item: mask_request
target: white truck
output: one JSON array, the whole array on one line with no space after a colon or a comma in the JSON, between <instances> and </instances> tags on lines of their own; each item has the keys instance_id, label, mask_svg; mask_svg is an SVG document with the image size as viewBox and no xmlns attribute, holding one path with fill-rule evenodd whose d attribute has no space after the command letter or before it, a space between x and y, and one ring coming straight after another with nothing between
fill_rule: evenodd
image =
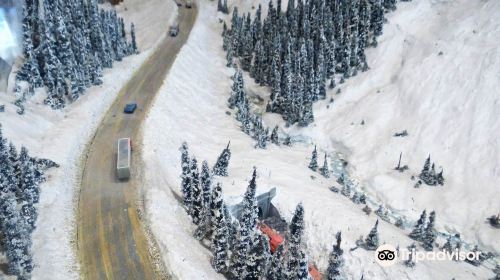
<instances>
[{"instance_id":1,"label":"white truck","mask_svg":"<svg viewBox=\"0 0 500 280\"><path fill-rule=\"evenodd\" d=\"M117 173L118 179L122 180L130 178L131 151L131 143L130 138L120 138L122 139L118 139L117 156Z\"/></svg>"}]
</instances>

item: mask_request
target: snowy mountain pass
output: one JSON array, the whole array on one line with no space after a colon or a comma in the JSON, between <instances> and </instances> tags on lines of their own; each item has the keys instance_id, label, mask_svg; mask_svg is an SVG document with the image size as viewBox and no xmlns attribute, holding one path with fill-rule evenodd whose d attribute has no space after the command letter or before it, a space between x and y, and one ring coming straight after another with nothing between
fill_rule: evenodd
<instances>
[{"instance_id":1,"label":"snowy mountain pass","mask_svg":"<svg viewBox=\"0 0 500 280\"><path fill-rule=\"evenodd\" d=\"M141 53L124 59L114 64L114 68L103 70L103 85L90 88L77 101L61 110L55 111L43 104L44 90L37 89L36 94L27 100L25 115L19 116L13 103L16 97L12 91L15 75L21 61L18 59L9 79L9 88L7 92L0 92L0 104L5 105L5 112L0 112L0 120L4 135L18 147L25 146L34 156L53 159L61 168L49 170L47 181L41 185L40 201L38 205L38 218L33 237L33 251L35 267L32 274L34 279L48 279L55 280L78 279L80 271L76 251L76 212L77 198L81 175L81 162L88 142L92 137L102 118L118 94L120 90L159 45L162 40L167 36L166 32L170 23L176 18L177 8L173 1L153 0L126 0L116 8L127 24L133 22L138 30L137 41ZM0 278L10 278L0 273ZM147 18L139 14L148 14Z\"/></svg>"},{"instance_id":2,"label":"snowy mountain pass","mask_svg":"<svg viewBox=\"0 0 500 280\"><path fill-rule=\"evenodd\" d=\"M179 9L178 22L182 27L176 38L168 37L162 41L156 50L134 75L120 92L118 97L106 114L93 138L86 155L78 206L78 252L80 257L82 273L86 279L125 279L131 277L135 279L164 279L167 275L161 260L154 258L154 240L150 239L142 222L140 200L137 196L141 190L142 183L141 156L142 141L139 132L142 122L148 111L149 107L182 46L189 36L197 14L197 9ZM118 180L116 174L116 139L130 137L133 144L131 178L126 181ZM138 108L134 114L124 115L122 111L126 104L132 101L137 103Z\"/></svg>"},{"instance_id":3,"label":"snowy mountain pass","mask_svg":"<svg viewBox=\"0 0 500 280\"><path fill-rule=\"evenodd\" d=\"M184 140L188 143L190 156L195 156L199 162L207 160L212 167L217 157L229 141L232 154L227 177L215 179L221 182L226 201L239 201L248 184L253 166L257 167L257 193L265 192L274 187L278 188L274 202L284 217L289 221L296 205L300 202L304 204L305 213L307 253L321 271L325 271L328 261L328 256L337 231L341 230L343 235L343 247L346 260L345 269L349 279L360 279L362 274L367 279L475 279L489 279L493 272L483 267L475 267L464 262L422 262L412 269L399 264L389 268L383 268L376 264L374 253L360 249L350 252L360 235L366 236L377 219L375 215L368 216L362 212L362 206L354 204L346 198L329 190L336 178L327 179L307 168L313 145L296 143L293 147L270 145L264 150L254 148L255 142L242 132L239 124L234 118L234 112L226 107L230 95L232 68L227 68L220 35L222 26L217 19L225 16L217 12L214 4L202 2L199 18L186 45L181 51L145 122L144 130L145 200L146 212L163 257L172 274L180 279L223 279L222 275L216 273L210 264L211 251L192 237L195 227L179 201L181 180L180 147ZM414 242L407 236L408 232L381 221L379 227L380 243L389 243L402 248ZM249 95L260 94L265 97L269 90L254 85L250 79L245 79L246 88ZM317 141L320 152L333 150L328 138L323 142L306 133L308 139L312 137ZM271 115L265 118L265 124L271 127L277 122L284 131L281 119ZM413 3L407 3L408 7L401 9L410 14L419 12L409 8ZM301 133L293 128L288 131L297 136ZM330 127L327 132L336 130Z\"/></svg>"}]
</instances>

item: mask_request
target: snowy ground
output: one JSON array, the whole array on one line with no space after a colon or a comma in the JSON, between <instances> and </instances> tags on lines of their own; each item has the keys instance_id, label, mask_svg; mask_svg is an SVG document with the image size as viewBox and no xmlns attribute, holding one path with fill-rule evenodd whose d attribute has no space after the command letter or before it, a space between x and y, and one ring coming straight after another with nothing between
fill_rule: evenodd
<instances>
[{"instance_id":1,"label":"snowy ground","mask_svg":"<svg viewBox=\"0 0 500 280\"><path fill-rule=\"evenodd\" d=\"M482 82L475 77L465 83L470 90L478 86L476 94L453 85L464 83L461 74L440 72L455 70L454 61L466 60L468 56L458 52L462 44L471 48L462 51L477 53L479 59L492 63L487 67L471 59L462 69L486 71L478 75L485 79L499 68L494 47L495 10L499 6L491 1L478 3L423 1L399 4L398 11L390 15L378 48L369 52L368 57L372 70L349 81L333 108L326 111L326 104L320 102L316 108L317 125L304 130L290 129L291 133L302 135L329 152L342 151L353 167L353 171L367 187L367 191L391 205L411 194L419 204L408 206L405 213L414 218L424 207L437 210L438 227L452 226L473 240L480 239L483 244L498 251L494 233L478 222L482 232L471 236L475 229L453 220L478 219L482 211L452 214L441 205L435 205L434 197L439 195L445 201L455 200L458 205L481 205L484 212L494 210L495 181L498 171L486 172L483 184L470 185L477 187L484 186L484 193L479 196L458 193L468 185L458 183L459 171L452 171L456 163L447 161L451 154L445 155L439 138L445 129L461 142L499 141L485 131L482 140L464 138L454 127L446 128L442 121L468 114L478 122L494 116L494 79ZM222 279L209 265L210 252L190 236L194 228L175 197L180 191L180 145L185 140L200 163L204 158L212 165L230 139L232 155L228 178L222 179L224 192L228 200L241 195L246 188L254 165L258 168L258 193L277 186L277 195L274 202L286 218L290 219L296 204L303 201L305 210L307 251L323 272L335 233L342 229L344 248L352 248L357 237L367 234L377 219L374 215L367 216L355 205L345 198L328 190L335 179L324 179L306 168L312 145L298 144L291 148L271 145L265 150L254 150L254 141L242 133L234 117L226 115L226 102L230 90L232 70L225 67L225 55L222 51L220 33L222 29L215 11L215 4L202 2L198 19L189 39L176 60L144 126L144 153L146 186L146 211L166 264L178 279ZM375 264L373 253L359 249L352 252L346 251L346 271L351 279L359 279L362 273L368 279L486 279L492 276L491 271L461 262L420 262L414 270L398 265L384 269ZM420 169L427 154L431 153L438 164L445 166L446 185L440 189L412 189L408 172L401 176L391 171L404 141L413 143L403 151L413 154L403 157L413 173ZM381 241L405 247L411 243L406 232L382 221L379 228ZM386 195L369 183L374 180L366 174L384 175L383 183L405 179L407 192L402 192L396 197ZM438 96L453 94L460 96L470 94L470 105L478 110L468 111L450 105L439 107ZM454 156L472 160L463 147L449 144ZM445 26L439 47L434 46L439 33L428 35L439 23ZM411 137L391 139L393 132L407 128ZM498 153L491 152L485 155L490 161L491 168L498 167ZM254 86L247 78L248 93L265 93L265 89ZM499 122L493 119L479 125L491 130ZM441 102L463 104L458 97L447 99L441 96ZM272 126L279 118L266 116L267 125ZM382 148L388 143L397 150L390 153ZM459 36L474 36L473 28L482 33L467 40ZM490 45L490 57L483 57L486 47ZM391 119L403 119L396 124L387 125ZM351 107L364 102L369 102L361 108ZM403 44L406 35L413 44ZM421 80L415 80L416 72L423 76ZM358 125L363 118L366 123L364 127ZM425 145L426 149L417 149L417 145ZM480 113L481 105L488 106ZM371 156L379 161L369 161ZM435 68L436 74L428 75ZM440 49L445 54L438 56ZM382 93L375 94L380 87Z\"/></svg>"},{"instance_id":2,"label":"snowy ground","mask_svg":"<svg viewBox=\"0 0 500 280\"><path fill-rule=\"evenodd\" d=\"M409 3L399 3L397 11L388 15L389 24L385 26L378 48L370 49L367 54L371 70L351 79L344 85L340 96L334 96L336 103L327 110L325 101L316 105L316 125L306 132L323 148L340 150L345 153L352 167L352 173L360 180L366 191L397 211L415 220L423 209L436 210L438 229L451 232L459 231L465 240L477 241L482 247L500 253L500 234L485 222L487 217L499 213L500 145L500 113L498 89L500 85L500 48L497 41L500 36L500 3L496 1L461 1L416 1ZM438 169L444 168L445 186L436 188L427 186L415 189L410 177L419 173L428 154ZM403 152L402 164L408 164L410 169L402 174L394 170L400 153ZM409 137L393 137L394 133L405 129L409 131ZM363 119L366 125L359 125Z\"/></svg>"},{"instance_id":3,"label":"snowy ground","mask_svg":"<svg viewBox=\"0 0 500 280\"><path fill-rule=\"evenodd\" d=\"M127 22L132 21L136 24L138 45L141 51L139 55L128 57L121 62L115 63L115 67L104 71L103 86L91 88L76 102L59 111L54 111L43 104L43 93L38 93L27 102L25 115L20 116L15 113L16 108L12 103L14 99L12 92L0 94L0 104L6 104L5 112L0 114L0 119L5 137L14 142L18 147L22 145L27 147L31 155L54 160L62 167L55 169L51 169L48 173L49 179L41 186L42 192L38 206L39 214L36 230L33 235L33 248L36 267L33 275L33 279L78 279L78 267L75 250L75 213L82 155L101 118L115 98L121 88L153 50L159 40L165 36L169 22L175 18L177 7L173 1L152 0L148 1L134 0L125 0L118 9Z\"/></svg>"}]
</instances>

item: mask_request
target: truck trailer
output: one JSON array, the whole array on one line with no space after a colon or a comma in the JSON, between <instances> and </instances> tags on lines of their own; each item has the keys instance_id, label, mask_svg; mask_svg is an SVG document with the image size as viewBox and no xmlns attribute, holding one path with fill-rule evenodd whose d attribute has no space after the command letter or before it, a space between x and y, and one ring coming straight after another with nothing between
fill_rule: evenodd
<instances>
[{"instance_id":1,"label":"truck trailer","mask_svg":"<svg viewBox=\"0 0 500 280\"><path fill-rule=\"evenodd\" d=\"M122 138L118 140L117 155L117 173L118 179L122 180L130 178L131 151L131 143L130 138Z\"/></svg>"}]
</instances>

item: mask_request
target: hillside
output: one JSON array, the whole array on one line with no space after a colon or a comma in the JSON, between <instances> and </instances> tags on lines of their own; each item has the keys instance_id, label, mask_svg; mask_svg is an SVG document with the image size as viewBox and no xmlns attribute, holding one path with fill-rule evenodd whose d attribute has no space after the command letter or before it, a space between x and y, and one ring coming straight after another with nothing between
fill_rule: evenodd
<instances>
[{"instance_id":1,"label":"hillside","mask_svg":"<svg viewBox=\"0 0 500 280\"><path fill-rule=\"evenodd\" d=\"M292 147L270 145L265 149L254 149L255 142L242 132L226 102L230 95L232 69L227 68L220 35L222 27L217 18L231 19L219 13L216 18L213 4L200 3L202 12L187 44L181 52L144 126L146 178L146 207L153 231L159 242L166 263L172 267L172 273L182 279L197 276L203 279L216 279L216 275L210 267L210 251L205 249L191 237L194 229L175 195L180 195L180 153L178 149L185 140L189 145L191 154L200 162L206 159L211 166L230 139L232 154L228 178L219 178L227 201L238 201L246 188L254 165L258 171L258 194L276 186L278 194L274 202L288 220L298 202L303 202L305 210L307 253L323 272L326 268L330 249L336 231L342 229L347 271L351 279L359 279L362 274L369 279L486 279L493 275L489 269L454 262L427 262L419 264L413 270L400 266L385 270L374 263L370 252L359 250L348 252L360 235L367 235L377 216L366 216L357 205L329 190L337 178L325 179L307 169L313 144L317 144L321 152L342 153L349 163L348 170L373 200L380 202L415 221L423 208L437 211L437 230L462 233L463 239L498 253L496 234L485 222L486 216L497 211L498 204L492 197L498 192L494 183L498 176L498 154L477 146L485 143L498 143L498 123L494 89L498 82L492 77L499 69L495 40L498 30L497 3L416 1L398 4L398 10L387 15L388 19L377 48L367 49L367 59L371 69L343 83L341 95L336 95L337 88L328 92L326 101L319 101L314 108L316 122L307 128L286 127L280 116L264 113L264 124L272 128L276 123L297 141ZM443 166L446 182L442 187L423 186L414 190L410 175L419 173L428 154L439 166ZM407 236L408 232L384 222L380 225L381 241L407 247L412 242ZM261 102L253 104L254 109L263 112L270 89L258 86L245 74L246 91ZM474 167L464 171L463 162L470 162L473 151L485 157L471 166L480 166L485 163L492 168L476 171L484 176L480 184L473 180L477 175ZM401 174L393 171L401 150L404 162L411 169ZM487 49L490 57L482 55L480 59L489 62L489 67L471 59L469 53L482 53ZM410 135L403 138L393 138L393 134L406 128ZM256 3L244 3L241 12L251 11ZM482 188L480 192L466 188L473 183ZM483 78L464 81L466 71L471 78L477 75ZM477 206L477 211L462 209ZM470 135L473 126L478 135ZM333 105L328 103L332 96L335 100ZM458 205L456 211L450 205ZM490 149L499 149L497 144Z\"/></svg>"},{"instance_id":2,"label":"hillside","mask_svg":"<svg viewBox=\"0 0 500 280\"><path fill-rule=\"evenodd\" d=\"M499 212L498 190L500 155L500 113L498 89L500 85L498 75L500 67L500 49L495 38L500 38L500 3L493 1L415 1L400 4L397 11L388 15L389 24L385 28L378 48L368 50L368 60L371 70L347 81L331 109L325 109L325 104L319 104L316 108L316 126L306 132L323 146L339 150L346 155L354 173L366 190L397 211L416 219L423 209L436 210L440 229L452 232L457 231L467 240L476 240L490 250L500 251L497 233L485 222L486 218ZM446 182L442 187L423 186L418 189L412 188L416 182L410 180L410 176L419 174L429 154L437 169L443 168ZM394 171L400 152L404 153L401 162L408 165L410 169L404 173ZM393 137L393 133L408 130L408 137ZM366 125L359 125L363 119Z\"/></svg>"}]
</instances>

